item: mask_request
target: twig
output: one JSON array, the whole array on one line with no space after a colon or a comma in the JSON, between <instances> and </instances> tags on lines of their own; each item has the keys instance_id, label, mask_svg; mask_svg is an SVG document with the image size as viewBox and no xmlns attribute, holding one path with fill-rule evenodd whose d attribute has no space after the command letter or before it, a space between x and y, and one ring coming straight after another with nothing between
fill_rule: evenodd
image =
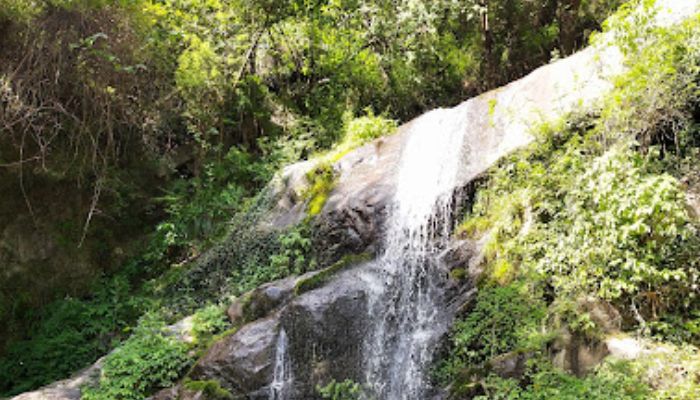
<instances>
[{"instance_id":1,"label":"twig","mask_svg":"<svg viewBox=\"0 0 700 400\"><path fill-rule=\"evenodd\" d=\"M19 182L21 191L34 225L37 230L39 229L38 223L30 200L28 196L24 185L23 172L23 163L19 163ZM24 151L24 145L26 134L26 130L24 130L21 139L21 143L19 151L20 153L20 160L22 160Z\"/></svg>"},{"instance_id":2,"label":"twig","mask_svg":"<svg viewBox=\"0 0 700 400\"><path fill-rule=\"evenodd\" d=\"M83 244L87 234L91 220L93 216L96 209L101 192L102 186L102 178L98 178L96 182L95 181L95 186L91 204L83 229L82 235L79 243L77 248L81 248Z\"/></svg>"}]
</instances>

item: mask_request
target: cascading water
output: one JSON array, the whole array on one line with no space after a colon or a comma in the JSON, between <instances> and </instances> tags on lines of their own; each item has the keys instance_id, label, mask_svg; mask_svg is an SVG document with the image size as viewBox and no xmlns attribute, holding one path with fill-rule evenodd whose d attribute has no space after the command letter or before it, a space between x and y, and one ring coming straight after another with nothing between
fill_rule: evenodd
<instances>
[{"instance_id":1,"label":"cascading water","mask_svg":"<svg viewBox=\"0 0 700 400\"><path fill-rule=\"evenodd\" d=\"M430 385L425 375L438 340L445 331L448 320L441 287L445 281L446 275L437 256L448 240L451 229L453 196L461 166L465 132L467 128L467 103L452 109L438 109L424 115L411 124L408 140L402 153L395 196L387 221L383 252L375 264L380 284L370 298L369 317L374 321L374 328L365 345L366 380L372 391L371 397L383 400L424 400Z\"/></svg>"},{"instance_id":2,"label":"cascading water","mask_svg":"<svg viewBox=\"0 0 700 400\"><path fill-rule=\"evenodd\" d=\"M275 360L273 376L273 380L269 388L269 400L288 400L290 396L290 390L293 378L288 351L288 338L285 330L282 328L279 333L276 345L275 354Z\"/></svg>"}]
</instances>

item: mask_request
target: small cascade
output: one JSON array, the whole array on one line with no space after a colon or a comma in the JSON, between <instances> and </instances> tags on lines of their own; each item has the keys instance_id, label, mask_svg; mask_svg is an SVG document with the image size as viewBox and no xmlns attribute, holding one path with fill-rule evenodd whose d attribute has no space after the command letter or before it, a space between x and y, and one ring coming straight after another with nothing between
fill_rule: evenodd
<instances>
[{"instance_id":1,"label":"small cascade","mask_svg":"<svg viewBox=\"0 0 700 400\"><path fill-rule=\"evenodd\" d=\"M446 330L449 319L445 310L442 288L447 278L438 256L446 244L452 229L454 191L461 166L465 134L468 130L467 111L468 103L452 109L437 109L412 122L408 140L402 153L395 196L388 218L383 252L376 262L375 291L370 298L369 317L374 323L373 332L366 341L364 352L367 384L372 390L370 397L382 400L425 400L430 385L426 373L439 339Z\"/></svg>"},{"instance_id":2,"label":"small cascade","mask_svg":"<svg viewBox=\"0 0 700 400\"><path fill-rule=\"evenodd\" d=\"M291 368L290 358L288 352L288 338L285 330L281 327L276 344L274 369L273 376L273 380L269 388L269 400L289 400L290 396L290 391L293 380L293 376Z\"/></svg>"}]
</instances>

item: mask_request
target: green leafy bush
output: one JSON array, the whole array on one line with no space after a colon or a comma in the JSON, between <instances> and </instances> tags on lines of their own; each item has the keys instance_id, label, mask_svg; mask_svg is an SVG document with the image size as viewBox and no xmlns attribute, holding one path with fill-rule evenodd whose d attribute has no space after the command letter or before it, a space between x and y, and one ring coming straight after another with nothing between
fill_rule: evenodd
<instances>
[{"instance_id":1,"label":"green leafy bush","mask_svg":"<svg viewBox=\"0 0 700 400\"><path fill-rule=\"evenodd\" d=\"M548 400L552 399L569 400L589 399L594 400L641 400L650 398L651 391L649 387L642 382L633 371L629 363L620 362L608 364L592 375L582 378L578 378L554 368L545 360L540 360L531 364L528 378L531 383L523 388L517 381L510 379L505 379L492 375L487 378L483 384L483 391L487 394L474 397L479 400Z\"/></svg>"},{"instance_id":2,"label":"green leafy bush","mask_svg":"<svg viewBox=\"0 0 700 400\"><path fill-rule=\"evenodd\" d=\"M177 380L193 359L188 355L189 346L168 335L163 323L151 316L146 316L141 321L131 337L107 357L104 363L98 383L95 387L83 387L82 398L88 400L104 400L108 399L121 400L141 400L161 388L167 387Z\"/></svg>"},{"instance_id":3,"label":"green leafy bush","mask_svg":"<svg viewBox=\"0 0 700 400\"><path fill-rule=\"evenodd\" d=\"M146 299L133 293L128 281L124 276L117 276L100 283L96 288L94 296L83 300L70 298L56 301L44 309L36 326L37 331L28 339L9 343L6 352L0 360L0 395L17 394L66 377L71 373L84 367L93 362L111 348L122 336L121 331L126 327L133 324L147 306Z\"/></svg>"},{"instance_id":4,"label":"green leafy bush","mask_svg":"<svg viewBox=\"0 0 700 400\"><path fill-rule=\"evenodd\" d=\"M234 398L232 394L227 390L221 387L221 385L217 380L197 381L186 379L183 385L183 387L187 390L204 394L206 400L230 400Z\"/></svg>"},{"instance_id":5,"label":"green leafy bush","mask_svg":"<svg viewBox=\"0 0 700 400\"><path fill-rule=\"evenodd\" d=\"M460 229L465 235L487 235L486 262L490 278L502 284L518 276L541 279L554 290L554 298L564 300L590 294L613 302L622 308L656 319L657 310L687 308L694 298L692 288L698 279L697 262L693 255L698 249L697 230L690 220L685 202L685 195L677 178L671 175L680 170L669 166L669 161L682 160L682 153L666 146L664 137L677 138L677 143L686 143L680 136L692 122L692 111L698 96L689 80L697 79L700 50L695 44L699 22L693 19L677 27L648 29L632 35L634 44L625 45L630 69L618 79L622 82L604 101L601 114L576 116L541 127L534 145L503 162L494 170L486 188L479 193L470 215ZM661 112L648 114L638 110L627 113L639 104ZM637 101L637 96L658 92L664 94ZM645 74L639 71L658 68L661 74ZM644 102L653 98L657 103L653 107ZM624 29L640 29L638 23Z\"/></svg>"},{"instance_id":6,"label":"green leafy bush","mask_svg":"<svg viewBox=\"0 0 700 400\"><path fill-rule=\"evenodd\" d=\"M629 149L623 148L609 151L594 161L587 171L575 179L564 201L566 205L560 212L560 229L555 228L557 237L549 236L542 245L542 257L533 261L532 268L544 276L551 276L554 288L565 296L577 293L594 293L601 298L611 300L632 296L644 290L659 290L667 285L666 291L676 290L675 281L692 286L694 278L682 250L695 236L695 231L690 223L685 205L685 197L676 179L668 175L647 174L644 170L644 159ZM664 298L670 298L671 293L664 293Z\"/></svg>"},{"instance_id":7,"label":"green leafy bush","mask_svg":"<svg viewBox=\"0 0 700 400\"><path fill-rule=\"evenodd\" d=\"M493 286L482 288L477 295L475 306L462 318L456 322L450 333L451 350L447 359L443 360L437 372L438 380L446 382L456 378L461 370L471 367L481 366L495 356L511 351L540 350L542 333L546 311L542 301L535 297L525 285L515 283L508 286Z\"/></svg>"},{"instance_id":8,"label":"green leafy bush","mask_svg":"<svg viewBox=\"0 0 700 400\"><path fill-rule=\"evenodd\" d=\"M466 362L476 363L517 348L543 349L549 334L537 335L523 341L512 326L527 327L527 318L538 314L545 330L555 332L562 320L570 330L593 338L597 328L590 316L579 309L578 298L609 300L624 316L624 329L633 329L681 342L696 339L698 318L691 311L696 308L700 246L697 227L688 212L685 188L678 179L694 169L687 167L697 162L696 135L700 48L697 41L700 22L695 16L679 26L656 28L647 23L654 15L652 0L640 7L634 2L606 25L609 32L614 30L613 42L622 48L628 70L617 78L614 90L587 114L572 115L539 127L535 134L535 143L506 159L491 171L457 234L484 238L485 276L480 286L502 285L503 290L518 282L526 282L530 301L540 305L538 309L499 313L505 325L489 324L489 309L499 310L498 304L479 297L474 310L456 322L452 348L440 373L455 381L453 388L473 390L479 384L478 371L459 375ZM676 354L664 362L667 367L652 366L650 359L660 360L658 355L632 362L609 362L582 379L555 369L544 360L531 361L530 372L520 381L489 377L482 384L485 399L621 399L674 398L661 381L683 382L678 399L697 396L696 382L679 377L694 375L670 360L692 358L663 349L663 354Z\"/></svg>"},{"instance_id":9,"label":"green leafy bush","mask_svg":"<svg viewBox=\"0 0 700 400\"><path fill-rule=\"evenodd\" d=\"M362 393L361 385L349 379L345 380L340 382L333 380L325 386L317 386L317 390L323 399L334 400L359 400Z\"/></svg>"},{"instance_id":10,"label":"green leafy bush","mask_svg":"<svg viewBox=\"0 0 700 400\"><path fill-rule=\"evenodd\" d=\"M250 199L262 186L270 176L264 166L254 160L250 154L237 148L231 148L223 159L204 165L202 175L192 179L175 181L167 195L161 198L166 207L168 218L161 225L170 239L170 246L180 247L184 246L189 248L189 253L198 253L226 233L231 219L237 212L244 211Z\"/></svg>"},{"instance_id":11,"label":"green leafy bush","mask_svg":"<svg viewBox=\"0 0 700 400\"><path fill-rule=\"evenodd\" d=\"M215 335L227 329L230 325L228 318L225 312L225 308L217 305L210 305L200 309L193 315L192 326L192 334L198 344L206 343L209 340Z\"/></svg>"},{"instance_id":12,"label":"green leafy bush","mask_svg":"<svg viewBox=\"0 0 700 400\"><path fill-rule=\"evenodd\" d=\"M295 274L299 274L316 269L315 261L311 254L311 240L309 236L310 227L303 223L283 234L279 236L280 249L277 253L270 255L270 268L281 276L285 276Z\"/></svg>"}]
</instances>

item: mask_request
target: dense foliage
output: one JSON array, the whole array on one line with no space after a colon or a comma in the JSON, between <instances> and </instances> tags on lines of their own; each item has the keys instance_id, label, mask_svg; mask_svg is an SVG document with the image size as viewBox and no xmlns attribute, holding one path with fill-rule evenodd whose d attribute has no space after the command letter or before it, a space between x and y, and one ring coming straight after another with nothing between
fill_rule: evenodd
<instances>
[{"instance_id":1,"label":"dense foliage","mask_svg":"<svg viewBox=\"0 0 700 400\"><path fill-rule=\"evenodd\" d=\"M546 315L545 308L539 299L532 299L530 295L523 291L528 289L524 285L514 284L502 287L498 286L484 288L478 293L474 309L470 310L465 318L457 322L453 328L452 341L455 347L449 360L439 367L443 379L457 374L470 366L481 366L487 361L498 355L514 350L522 351L538 347L537 339L540 335Z\"/></svg>"},{"instance_id":2,"label":"dense foliage","mask_svg":"<svg viewBox=\"0 0 700 400\"><path fill-rule=\"evenodd\" d=\"M206 306L241 294L266 281L320 267L313 255L308 224L282 233L256 232L251 223L266 203L263 187L283 164L315 156L317 165L308 177L310 189L304 194L310 216L320 212L336 179L332 164L352 149L396 129L397 125L432 107L449 105L514 79L551 60L574 52L623 0L469 0L465 1L307 0L280 1L255 0L0 0L0 184L9 199L0 223L12 224L20 214L38 231L66 233L59 238L65 255L88 253L99 281L76 279L69 288L24 278L10 268L0 278L0 362L0 395L13 394L68 376L122 342L120 349L109 357L99 386L86 392L94 398L142 398L176 378L190 360L186 349L167 335L162 326ZM688 277L666 267L647 275L637 286L672 277ZM222 322L210 308L201 329L222 329ZM73 199L70 216L54 212L56 199ZM679 194L668 178L659 178L668 184L659 202ZM661 218L667 229L687 228L679 218ZM496 259L508 282L510 260ZM138 319L147 312L158 314L159 324ZM670 47L658 60L680 58ZM204 382L201 387L226 398L213 384ZM157 370L149 380L138 376L139 370ZM665 241L647 251L670 251ZM632 80L619 85L639 94ZM647 223L656 223L661 215L652 213ZM221 242L205 259L199 255ZM661 90L641 99L660 98ZM21 273L32 277L33 264ZM650 72L638 64L638 75ZM125 254L114 257L112 246ZM631 182L646 178L642 171Z\"/></svg>"},{"instance_id":3,"label":"dense foliage","mask_svg":"<svg viewBox=\"0 0 700 400\"><path fill-rule=\"evenodd\" d=\"M554 368L545 361L540 359L541 365L531 370L530 384L523 389L516 380L500 378L494 375L489 376L484 384L486 395L474 397L479 400L495 399L500 400L543 400L552 399L573 400L580 399L603 400L609 399L626 400L635 400L650 399L651 389L641 381L639 377L633 374L629 364L622 362L607 364L597 373L583 378L578 378Z\"/></svg>"},{"instance_id":4,"label":"dense foliage","mask_svg":"<svg viewBox=\"0 0 700 400\"><path fill-rule=\"evenodd\" d=\"M0 360L0 380L3 384L2 388L20 392L60 379L85 366L86 361L95 360L110 349L114 341L122 336L121 331L132 323L141 313L145 304L145 298L134 296L127 280L121 275L108 281L102 282L96 287L93 297L85 300L67 299L53 303L43 310L42 323L38 325L31 340L18 341L8 348L6 356Z\"/></svg>"},{"instance_id":5,"label":"dense foliage","mask_svg":"<svg viewBox=\"0 0 700 400\"><path fill-rule=\"evenodd\" d=\"M655 12L654 1L632 2L605 23L608 35L593 38L594 44L609 39L622 49L628 70L615 79L615 88L598 106L537 128L534 143L493 168L457 234L484 239L485 275L474 308L456 324L451 336L452 348L439 370L438 378L454 380L454 392L471 391L489 399L601 398L637 399L646 398L695 398L700 390L694 362L673 372L672 359L682 359L698 352L697 319L700 239L696 218L688 208L685 183L698 173L698 90L700 20L694 17L675 27L653 27L648 22ZM669 359L659 364L656 373L645 357L629 362L609 362L581 379L551 366L546 358L553 340L564 331L594 342L607 333L599 318L593 318L584 305L592 302L612 307L621 314L621 328L647 338L680 342L682 348L662 348L648 358L667 354ZM508 352L528 352L531 362L526 376L519 380L491 376L476 378L467 366L483 365ZM672 395L659 376L664 374L683 389ZM509 296L503 297L513 288L525 287ZM491 321L504 322L493 328ZM527 310L534 303L541 307Z\"/></svg>"},{"instance_id":6,"label":"dense foliage","mask_svg":"<svg viewBox=\"0 0 700 400\"><path fill-rule=\"evenodd\" d=\"M340 382L334 380L324 386L317 387L317 390L323 399L334 400L356 400L361 398L362 392L360 384L348 379Z\"/></svg>"},{"instance_id":7,"label":"dense foliage","mask_svg":"<svg viewBox=\"0 0 700 400\"><path fill-rule=\"evenodd\" d=\"M150 317L146 317L141 322L133 335L105 359L98 386L94 388L84 388L81 398L90 399L141 399L158 388L166 387L177 379L190 360L187 351L187 345L172 337L168 337L163 325L156 320L145 320Z\"/></svg>"}]
</instances>

